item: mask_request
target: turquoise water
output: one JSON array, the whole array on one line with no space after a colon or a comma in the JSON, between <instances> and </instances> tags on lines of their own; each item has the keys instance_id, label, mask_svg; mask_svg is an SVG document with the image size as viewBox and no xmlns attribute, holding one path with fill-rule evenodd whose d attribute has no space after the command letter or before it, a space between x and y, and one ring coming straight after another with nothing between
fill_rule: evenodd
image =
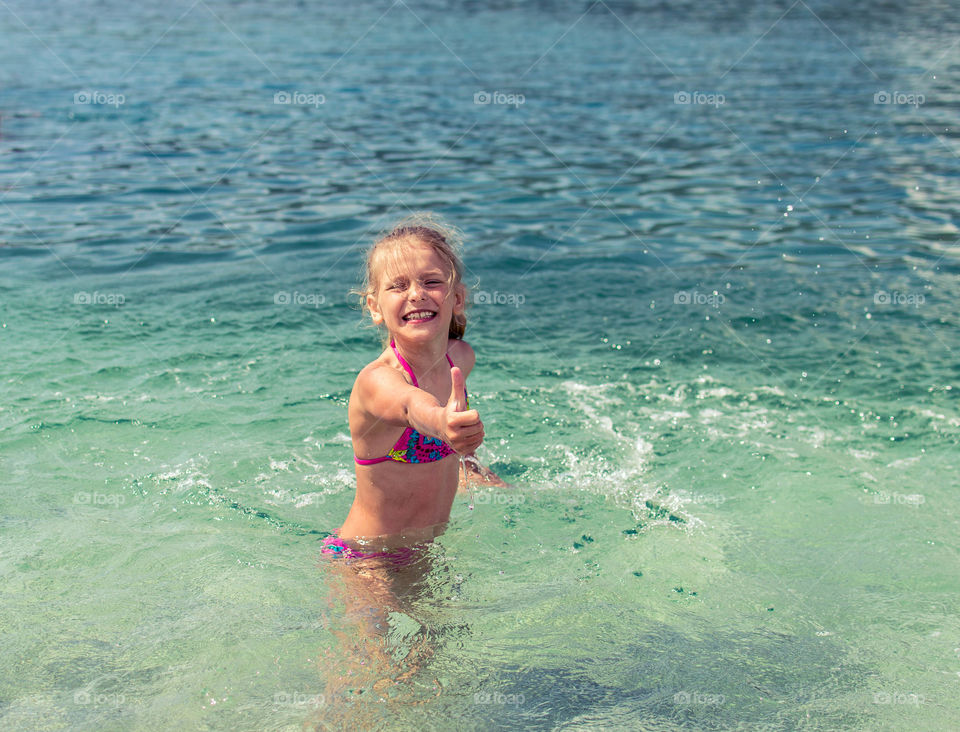
<instances>
[{"instance_id":1,"label":"turquoise water","mask_svg":"<svg viewBox=\"0 0 960 732\"><path fill-rule=\"evenodd\" d=\"M1 728L6 729L742 729L951 729L960 710L957 358L960 20L950 5L768 4L358 3L356 7L209 2L137 6L108 0L94 4L6 2L0 9L0 279L2 368L0 534ZM396 587L398 605L372 637L392 662L363 664L355 607L383 604L317 549L347 513L354 491L345 406L355 375L379 350L347 292L357 284L363 251L378 231L415 209L435 210L463 229L473 302L467 336L479 355L468 389L487 426L481 458L516 487L457 499L448 528Z\"/></svg>"}]
</instances>

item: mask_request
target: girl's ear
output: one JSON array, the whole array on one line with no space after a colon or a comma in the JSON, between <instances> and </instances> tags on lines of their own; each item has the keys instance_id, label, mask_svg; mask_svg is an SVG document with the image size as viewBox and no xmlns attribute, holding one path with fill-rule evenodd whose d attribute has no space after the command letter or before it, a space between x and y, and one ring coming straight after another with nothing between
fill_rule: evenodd
<instances>
[{"instance_id":1,"label":"girl's ear","mask_svg":"<svg viewBox=\"0 0 960 732\"><path fill-rule=\"evenodd\" d=\"M372 320L375 325L381 325L384 319L381 312L379 310L379 304L377 299L372 294L368 294L366 298L366 304L369 311L370 311Z\"/></svg>"},{"instance_id":2,"label":"girl's ear","mask_svg":"<svg viewBox=\"0 0 960 732\"><path fill-rule=\"evenodd\" d=\"M454 312L460 314L464 312L464 309L466 297L466 289L462 282L456 284L454 292L455 295Z\"/></svg>"}]
</instances>

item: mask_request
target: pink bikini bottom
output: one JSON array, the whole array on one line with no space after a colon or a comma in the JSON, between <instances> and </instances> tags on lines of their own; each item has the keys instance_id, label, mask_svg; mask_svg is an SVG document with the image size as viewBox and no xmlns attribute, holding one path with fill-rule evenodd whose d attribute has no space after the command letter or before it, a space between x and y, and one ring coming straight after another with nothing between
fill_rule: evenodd
<instances>
[{"instance_id":1,"label":"pink bikini bottom","mask_svg":"<svg viewBox=\"0 0 960 732\"><path fill-rule=\"evenodd\" d=\"M349 559L387 559L391 564L406 565L413 563L420 554L415 547L399 547L388 550L376 552L365 552L356 550L334 534L325 538L322 543L321 553L343 557Z\"/></svg>"}]
</instances>

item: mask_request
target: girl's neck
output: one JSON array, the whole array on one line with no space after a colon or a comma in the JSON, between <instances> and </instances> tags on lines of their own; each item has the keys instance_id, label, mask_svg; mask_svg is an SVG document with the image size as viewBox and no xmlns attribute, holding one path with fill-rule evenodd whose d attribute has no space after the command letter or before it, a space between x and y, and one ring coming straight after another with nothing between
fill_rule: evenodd
<instances>
[{"instance_id":1,"label":"girl's neck","mask_svg":"<svg viewBox=\"0 0 960 732\"><path fill-rule=\"evenodd\" d=\"M419 381L433 376L435 372L446 371L450 368L445 356L449 342L449 338L412 345L407 343L402 343L392 338L391 340L398 352L411 368Z\"/></svg>"}]
</instances>

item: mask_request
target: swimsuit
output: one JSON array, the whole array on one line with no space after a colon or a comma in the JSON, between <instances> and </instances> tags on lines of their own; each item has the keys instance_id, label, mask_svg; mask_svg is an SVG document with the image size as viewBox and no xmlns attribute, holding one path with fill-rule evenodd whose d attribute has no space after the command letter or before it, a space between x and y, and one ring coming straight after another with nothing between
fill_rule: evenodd
<instances>
[{"instance_id":1,"label":"swimsuit","mask_svg":"<svg viewBox=\"0 0 960 732\"><path fill-rule=\"evenodd\" d=\"M388 560L392 564L402 566L410 564L419 556L414 547L399 547L389 551L369 552L358 551L334 534L323 539L321 550L322 554L334 555L348 559L366 559L379 558Z\"/></svg>"},{"instance_id":2,"label":"swimsuit","mask_svg":"<svg viewBox=\"0 0 960 732\"><path fill-rule=\"evenodd\" d=\"M370 465L390 460L402 463L425 463L438 461L449 455L454 454L455 450L447 443L438 438L422 435L409 425L394 445L385 456L371 459L362 459L355 456L355 462L360 465ZM399 353L393 341L391 346L398 360L408 374L413 385L419 388L418 382L412 369ZM450 356L446 355L449 365L454 366ZM469 409L469 399L466 405Z\"/></svg>"}]
</instances>

